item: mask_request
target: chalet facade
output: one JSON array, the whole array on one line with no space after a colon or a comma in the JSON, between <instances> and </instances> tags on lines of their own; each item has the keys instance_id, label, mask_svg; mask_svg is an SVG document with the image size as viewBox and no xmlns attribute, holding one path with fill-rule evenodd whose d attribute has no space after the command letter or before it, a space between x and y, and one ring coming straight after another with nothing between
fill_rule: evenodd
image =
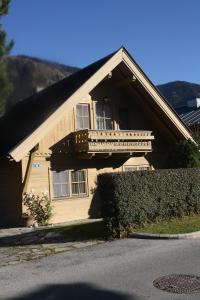
<instances>
[{"instance_id":1,"label":"chalet facade","mask_svg":"<svg viewBox=\"0 0 200 300\"><path fill-rule=\"evenodd\" d=\"M53 212L52 223L100 216L100 201L96 192L97 175L103 172L134 171L139 170L151 170L164 167L169 147L181 139L192 139L188 129L130 55L124 47L119 50L75 73L50 87L15 105L12 110L0 120L0 125L2 136L0 146L0 223L18 224L24 211L22 203L23 192L32 192L36 194L47 192L52 200Z\"/></svg>"}]
</instances>

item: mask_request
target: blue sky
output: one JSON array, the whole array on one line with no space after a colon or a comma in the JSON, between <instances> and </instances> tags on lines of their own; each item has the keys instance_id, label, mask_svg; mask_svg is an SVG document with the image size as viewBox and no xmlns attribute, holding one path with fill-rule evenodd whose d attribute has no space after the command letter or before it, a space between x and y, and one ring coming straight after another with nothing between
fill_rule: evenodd
<instances>
[{"instance_id":1,"label":"blue sky","mask_svg":"<svg viewBox=\"0 0 200 300\"><path fill-rule=\"evenodd\" d=\"M200 83L200 0L194 0L72 0L12 0L9 14L3 22L9 38L14 38L15 46L12 51L12 55L24 54L48 59L70 65L83 67L117 49L122 45L126 47L152 81L156 84L177 80L182 80Z\"/></svg>"}]
</instances>

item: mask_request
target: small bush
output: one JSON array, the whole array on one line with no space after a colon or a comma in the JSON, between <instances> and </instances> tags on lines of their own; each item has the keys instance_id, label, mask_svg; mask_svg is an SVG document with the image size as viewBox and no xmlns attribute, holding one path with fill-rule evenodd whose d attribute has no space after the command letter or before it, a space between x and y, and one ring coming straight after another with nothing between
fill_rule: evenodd
<instances>
[{"instance_id":1,"label":"small bush","mask_svg":"<svg viewBox=\"0 0 200 300\"><path fill-rule=\"evenodd\" d=\"M109 235L115 237L120 237L127 236L129 232L136 228L140 227L147 223L158 222L158 221L167 220L195 213L200 213L200 170L196 169L170 169L166 170L146 171L121 173L113 174L101 174L98 179L100 194L102 202L102 215L104 218L107 230Z\"/></svg>"},{"instance_id":2,"label":"small bush","mask_svg":"<svg viewBox=\"0 0 200 300\"><path fill-rule=\"evenodd\" d=\"M23 202L31 216L41 225L47 225L50 218L51 218L52 214L52 210L51 201L48 196L49 195L42 194L41 196L30 193L25 193L23 198Z\"/></svg>"}]
</instances>

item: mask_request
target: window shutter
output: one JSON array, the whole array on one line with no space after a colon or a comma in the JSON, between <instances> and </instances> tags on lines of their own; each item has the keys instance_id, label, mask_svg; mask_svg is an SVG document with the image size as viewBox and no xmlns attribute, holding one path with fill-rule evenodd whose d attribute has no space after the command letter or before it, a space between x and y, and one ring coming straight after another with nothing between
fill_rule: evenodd
<instances>
[{"instance_id":1,"label":"window shutter","mask_svg":"<svg viewBox=\"0 0 200 300\"><path fill-rule=\"evenodd\" d=\"M84 129L90 129L90 119L89 104L77 104L76 107L76 114L77 126L77 130Z\"/></svg>"}]
</instances>

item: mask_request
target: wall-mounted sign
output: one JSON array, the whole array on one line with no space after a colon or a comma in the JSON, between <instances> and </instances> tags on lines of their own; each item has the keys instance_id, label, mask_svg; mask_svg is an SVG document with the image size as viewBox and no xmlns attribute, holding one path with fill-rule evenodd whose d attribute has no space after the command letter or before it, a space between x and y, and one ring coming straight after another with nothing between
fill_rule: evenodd
<instances>
[{"instance_id":1,"label":"wall-mounted sign","mask_svg":"<svg viewBox=\"0 0 200 300\"><path fill-rule=\"evenodd\" d=\"M40 163L36 162L37 163L33 163L33 168L40 168Z\"/></svg>"}]
</instances>

